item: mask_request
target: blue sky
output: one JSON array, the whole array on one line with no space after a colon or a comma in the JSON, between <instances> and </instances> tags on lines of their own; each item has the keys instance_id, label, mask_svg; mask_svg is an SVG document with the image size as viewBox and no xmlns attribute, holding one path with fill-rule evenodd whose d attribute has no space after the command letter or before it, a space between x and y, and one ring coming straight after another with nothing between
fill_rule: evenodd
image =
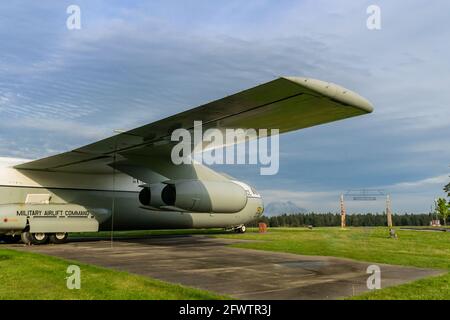
<instances>
[{"instance_id":1,"label":"blue sky","mask_svg":"<svg viewBox=\"0 0 450 320\"><path fill-rule=\"evenodd\" d=\"M371 101L377 110L371 115L290 133L280 137L280 172L275 176L259 176L259 167L237 166L222 166L218 168L256 186L267 200L290 200L310 210L338 210L339 194L353 188L382 188L391 193L394 211L428 211L435 196L443 196L442 187L448 180L450 160L450 90L446 89L450 81L450 28L448 23L449 1L436 1L432 7L425 1L228 1L219 4L211 1L71 1L10 1L0 3L0 156L36 158L65 151L111 135L114 129L130 129L284 75L305 76L335 82L359 93ZM381 30L371 31L366 28L366 9L372 3L381 7ZM66 8L73 3L81 7L81 30L68 30ZM380 201L372 203L348 203L349 211L366 210L381 211L385 205Z\"/></svg>"}]
</instances>

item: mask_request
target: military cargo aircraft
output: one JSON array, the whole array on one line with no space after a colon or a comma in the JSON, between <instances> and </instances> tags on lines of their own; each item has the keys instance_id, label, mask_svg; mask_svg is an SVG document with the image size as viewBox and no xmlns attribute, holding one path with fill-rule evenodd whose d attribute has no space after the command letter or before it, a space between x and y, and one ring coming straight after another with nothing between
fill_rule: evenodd
<instances>
[{"instance_id":1,"label":"military cargo aircraft","mask_svg":"<svg viewBox=\"0 0 450 320\"><path fill-rule=\"evenodd\" d=\"M293 77L281 77L272 81L207 104L111 137L68 152L33 161L24 161L2 158L0 169L0 237L5 241L22 241L28 244L63 243L70 232L96 232L100 230L172 229L193 228L229 228L239 232L245 232L245 224L260 216L263 212L262 198L251 186L214 171L201 163L174 164L170 157L174 143L171 139L171 132L180 128L192 130L194 121L201 121L205 129L212 128L223 129L232 128L277 129L282 133L366 114L374 111L371 103L357 94L335 84L307 78Z\"/></svg>"}]
</instances>

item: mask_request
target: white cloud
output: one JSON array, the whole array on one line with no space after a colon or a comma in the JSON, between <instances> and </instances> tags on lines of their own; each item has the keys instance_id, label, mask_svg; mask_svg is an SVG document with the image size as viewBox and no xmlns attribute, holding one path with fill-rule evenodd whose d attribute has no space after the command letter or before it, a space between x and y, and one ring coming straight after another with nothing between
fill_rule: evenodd
<instances>
[{"instance_id":1,"label":"white cloud","mask_svg":"<svg viewBox=\"0 0 450 320\"><path fill-rule=\"evenodd\" d=\"M437 176L421 179L422 180L404 182L396 183L388 188L394 190L399 191L412 191L416 190L420 188L426 188L436 186L441 186L443 187L449 180L449 174L445 174Z\"/></svg>"}]
</instances>

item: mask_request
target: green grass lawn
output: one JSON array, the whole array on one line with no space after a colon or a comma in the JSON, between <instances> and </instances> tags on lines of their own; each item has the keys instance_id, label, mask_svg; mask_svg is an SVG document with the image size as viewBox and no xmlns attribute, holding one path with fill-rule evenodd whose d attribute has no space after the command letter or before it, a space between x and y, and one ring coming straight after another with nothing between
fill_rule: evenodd
<instances>
[{"instance_id":1,"label":"green grass lawn","mask_svg":"<svg viewBox=\"0 0 450 320\"><path fill-rule=\"evenodd\" d=\"M167 283L149 278L111 270L38 254L21 252L7 249L0 249L0 300L11 299L84 299L196 299L220 299L225 297L205 291L173 284ZM66 285L67 268L71 263L80 266L81 272L81 289L69 290Z\"/></svg>"},{"instance_id":2,"label":"green grass lawn","mask_svg":"<svg viewBox=\"0 0 450 320\"><path fill-rule=\"evenodd\" d=\"M389 288L373 291L353 298L357 299L450 299L450 232L431 232L409 231L396 229L399 237L398 239L389 239L387 228L351 228L344 230L337 228L317 228L312 230L301 228L271 228L267 234L259 234L253 229L245 234L238 234L220 235L220 237L254 240L260 240L256 242L243 243L232 245L236 247L285 252L299 254L343 257L362 261L448 270L446 275L435 277L430 277L407 284Z\"/></svg>"}]
</instances>

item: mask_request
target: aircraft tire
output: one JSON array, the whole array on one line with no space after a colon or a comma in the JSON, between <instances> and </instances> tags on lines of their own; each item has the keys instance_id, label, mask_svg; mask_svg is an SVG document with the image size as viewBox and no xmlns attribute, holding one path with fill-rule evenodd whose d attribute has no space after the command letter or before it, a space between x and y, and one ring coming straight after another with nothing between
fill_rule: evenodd
<instances>
[{"instance_id":1,"label":"aircraft tire","mask_svg":"<svg viewBox=\"0 0 450 320\"><path fill-rule=\"evenodd\" d=\"M32 244L39 245L44 244L48 242L49 238L48 234L44 233L30 233L30 239Z\"/></svg>"},{"instance_id":2,"label":"aircraft tire","mask_svg":"<svg viewBox=\"0 0 450 320\"><path fill-rule=\"evenodd\" d=\"M68 233L54 233L49 235L49 239L50 243L57 244L61 244L66 242L68 237Z\"/></svg>"}]
</instances>

